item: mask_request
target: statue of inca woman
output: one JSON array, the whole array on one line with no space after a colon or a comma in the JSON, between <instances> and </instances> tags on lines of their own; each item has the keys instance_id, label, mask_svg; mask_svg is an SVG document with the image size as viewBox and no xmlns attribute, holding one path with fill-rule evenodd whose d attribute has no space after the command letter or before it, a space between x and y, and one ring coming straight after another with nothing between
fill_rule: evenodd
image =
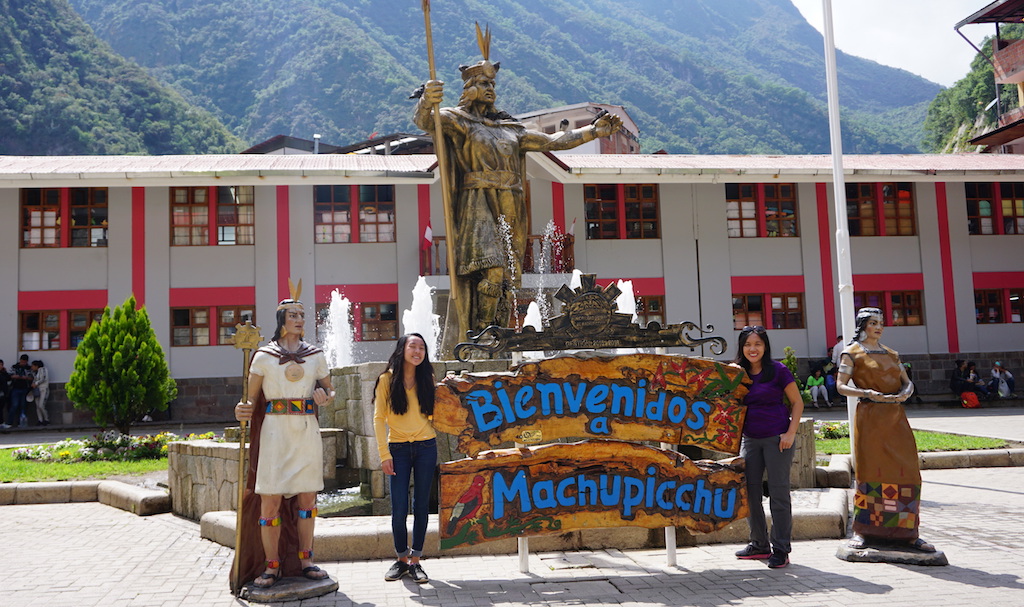
<instances>
[{"instance_id":1,"label":"statue of inca woman","mask_svg":"<svg viewBox=\"0 0 1024 607\"><path fill-rule=\"evenodd\" d=\"M896 352L880 343L884 327L882 311L877 308L860 308L856 318L856 336L841 354L836 387L841 395L859 398L855 419L855 465L856 487L853 528L854 534L847 546L856 550L881 543L904 543L923 552L935 552L935 547L918 536L919 514L922 484L916 442L902 405L913 392L914 388Z\"/></svg>"},{"instance_id":2,"label":"statue of inca woman","mask_svg":"<svg viewBox=\"0 0 1024 607\"><path fill-rule=\"evenodd\" d=\"M457 107L440 107L439 111L451 173L454 233L448 236L448 245L453 247L455 268L460 340L470 330L480 331L490 325L508 326L512 306L510 292L519 286L529 229L524 192L526 152L570 149L595 139L615 133L623 124L618 116L602 112L589 126L552 134L530 130L507 113L495 109L495 80L500 64L489 62L490 33L482 34L478 25L477 32L483 60L469 66L460 66L463 90ZM435 136L434 108L443 98L443 81L432 80L425 83L413 117L416 125ZM502 216L511 233L509 247L499 226ZM508 260L508 247L514 258Z\"/></svg>"}]
</instances>

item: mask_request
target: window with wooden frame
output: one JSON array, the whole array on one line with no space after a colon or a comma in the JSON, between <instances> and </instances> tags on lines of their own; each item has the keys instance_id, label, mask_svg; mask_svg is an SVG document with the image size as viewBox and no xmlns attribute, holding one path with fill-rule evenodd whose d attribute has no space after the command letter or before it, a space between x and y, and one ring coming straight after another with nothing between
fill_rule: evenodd
<instances>
[{"instance_id":1,"label":"window with wooden frame","mask_svg":"<svg viewBox=\"0 0 1024 607\"><path fill-rule=\"evenodd\" d=\"M1024 322L1024 289L1009 289L1007 295L1007 300L1009 304L1009 321L1012 323L1019 323Z\"/></svg>"},{"instance_id":2,"label":"window with wooden frame","mask_svg":"<svg viewBox=\"0 0 1024 607\"><path fill-rule=\"evenodd\" d=\"M994 186L990 183L973 183L969 182L964 185L966 198L968 223L968 233L974 235L987 235L995 233L995 225L993 212Z\"/></svg>"},{"instance_id":3,"label":"window with wooden frame","mask_svg":"<svg viewBox=\"0 0 1024 607\"><path fill-rule=\"evenodd\" d=\"M791 183L782 184L726 184L726 210L728 237L733 238L776 237L798 236L797 216L796 185Z\"/></svg>"},{"instance_id":4,"label":"window with wooden frame","mask_svg":"<svg viewBox=\"0 0 1024 607\"><path fill-rule=\"evenodd\" d=\"M366 243L375 242L395 242L395 198L393 185L360 185L359 190L359 228L360 242Z\"/></svg>"},{"instance_id":5,"label":"window with wooden frame","mask_svg":"<svg viewBox=\"0 0 1024 607\"><path fill-rule=\"evenodd\" d=\"M385 302L360 303L360 313L361 341L385 341L398 339L398 326L397 303Z\"/></svg>"},{"instance_id":6,"label":"window with wooden frame","mask_svg":"<svg viewBox=\"0 0 1024 607\"><path fill-rule=\"evenodd\" d=\"M891 183L846 183L848 229L851 236L911 236L916 234L915 207L912 183L906 182Z\"/></svg>"},{"instance_id":7,"label":"window with wooden frame","mask_svg":"<svg viewBox=\"0 0 1024 607\"><path fill-rule=\"evenodd\" d=\"M358 242L395 242L395 204L394 185L324 185L314 187L314 240L319 244ZM352 209L354 201L358 201L358 214Z\"/></svg>"},{"instance_id":8,"label":"window with wooden frame","mask_svg":"<svg viewBox=\"0 0 1024 607\"><path fill-rule=\"evenodd\" d=\"M195 307L193 308L171 308L171 317L172 346L205 346L210 345L210 307Z\"/></svg>"},{"instance_id":9,"label":"window with wooden frame","mask_svg":"<svg viewBox=\"0 0 1024 607\"><path fill-rule=\"evenodd\" d=\"M660 219L659 192L656 184L586 184L584 188L584 198L587 239L653 239L660 238Z\"/></svg>"},{"instance_id":10,"label":"window with wooden frame","mask_svg":"<svg viewBox=\"0 0 1024 607\"><path fill-rule=\"evenodd\" d=\"M60 247L61 188L27 188L21 190L22 226L22 248L39 248Z\"/></svg>"},{"instance_id":11,"label":"window with wooden frame","mask_svg":"<svg viewBox=\"0 0 1024 607\"><path fill-rule=\"evenodd\" d=\"M1001 211L997 217L997 224L1001 224L1003 234L1024 234L1024 183L1000 183L1000 203L997 208Z\"/></svg>"},{"instance_id":12,"label":"window with wooden frame","mask_svg":"<svg viewBox=\"0 0 1024 607\"><path fill-rule=\"evenodd\" d=\"M171 218L171 246L190 246L209 245L209 229L210 219L209 196L209 187L170 187Z\"/></svg>"},{"instance_id":13,"label":"window with wooden frame","mask_svg":"<svg viewBox=\"0 0 1024 607\"><path fill-rule=\"evenodd\" d=\"M70 310L69 315L70 348L76 349L83 339L88 330L94 322L99 322L102 318L103 310Z\"/></svg>"},{"instance_id":14,"label":"window with wooden frame","mask_svg":"<svg viewBox=\"0 0 1024 607\"><path fill-rule=\"evenodd\" d=\"M108 223L108 192L106 188L69 188L69 195L71 224L70 229L70 247L107 247Z\"/></svg>"},{"instance_id":15,"label":"window with wooden frame","mask_svg":"<svg viewBox=\"0 0 1024 607\"><path fill-rule=\"evenodd\" d=\"M796 293L786 293L782 294L770 294L772 309L772 329L800 329L804 328L804 313L802 301L802 294Z\"/></svg>"},{"instance_id":16,"label":"window with wooden frame","mask_svg":"<svg viewBox=\"0 0 1024 607\"><path fill-rule=\"evenodd\" d=\"M254 186L220 186L217 190L216 208L217 212L217 245L254 245Z\"/></svg>"},{"instance_id":17,"label":"window with wooden frame","mask_svg":"<svg viewBox=\"0 0 1024 607\"><path fill-rule=\"evenodd\" d=\"M247 320L255 323L254 306L217 306L218 326L218 344L223 345L233 344L233 336L237 330L236 324L244 324Z\"/></svg>"},{"instance_id":18,"label":"window with wooden frame","mask_svg":"<svg viewBox=\"0 0 1024 607\"><path fill-rule=\"evenodd\" d=\"M882 310L885 324L889 326L919 326L924 324L922 291L910 290L908 291L867 291L854 293L854 309L858 310L863 307L874 307Z\"/></svg>"},{"instance_id":19,"label":"window with wooden frame","mask_svg":"<svg viewBox=\"0 0 1024 607\"><path fill-rule=\"evenodd\" d=\"M740 330L747 326L764 326L764 307L763 303L764 299L763 295L757 294L733 294L732 301L734 325L734 329Z\"/></svg>"},{"instance_id":20,"label":"window with wooden frame","mask_svg":"<svg viewBox=\"0 0 1024 607\"><path fill-rule=\"evenodd\" d=\"M644 328L652 321L659 323L660 327L665 327L664 299L664 295L642 295L637 297L637 310L638 324Z\"/></svg>"},{"instance_id":21,"label":"window with wooden frame","mask_svg":"<svg viewBox=\"0 0 1024 607\"><path fill-rule=\"evenodd\" d=\"M1003 304L1004 291L1001 289L986 289L984 290L975 290L974 294L975 300L976 324L1001 323L1006 322Z\"/></svg>"},{"instance_id":22,"label":"window with wooden frame","mask_svg":"<svg viewBox=\"0 0 1024 607\"><path fill-rule=\"evenodd\" d=\"M894 326L918 326L923 325L922 302L921 291L894 291L889 293L891 324Z\"/></svg>"},{"instance_id":23,"label":"window with wooden frame","mask_svg":"<svg viewBox=\"0 0 1024 607\"><path fill-rule=\"evenodd\" d=\"M584 185L584 195L587 239L619 239L618 223L619 219L619 208L616 185Z\"/></svg>"},{"instance_id":24,"label":"window with wooden frame","mask_svg":"<svg viewBox=\"0 0 1024 607\"><path fill-rule=\"evenodd\" d=\"M29 311L19 313L21 350L28 351L55 350L60 349L60 311Z\"/></svg>"}]
</instances>

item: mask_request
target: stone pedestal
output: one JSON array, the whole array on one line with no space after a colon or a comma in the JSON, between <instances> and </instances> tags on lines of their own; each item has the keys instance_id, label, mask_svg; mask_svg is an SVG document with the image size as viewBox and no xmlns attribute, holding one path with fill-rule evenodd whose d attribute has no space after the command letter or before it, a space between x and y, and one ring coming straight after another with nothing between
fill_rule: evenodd
<instances>
[{"instance_id":1,"label":"stone pedestal","mask_svg":"<svg viewBox=\"0 0 1024 607\"><path fill-rule=\"evenodd\" d=\"M851 548L845 540L840 545L836 554L837 558L851 562L861 562L907 564L925 566L944 566L949 564L947 558L943 551L926 552L915 549L904 543L890 543L871 545L860 548Z\"/></svg>"},{"instance_id":2,"label":"stone pedestal","mask_svg":"<svg viewBox=\"0 0 1024 607\"><path fill-rule=\"evenodd\" d=\"M282 579L269 588L259 588L253 585L249 584L242 588L239 598L253 602L263 603L286 602L295 601L322 596L336 592L340 586L336 580L329 578L321 580L312 580L301 577L287 577Z\"/></svg>"}]
</instances>

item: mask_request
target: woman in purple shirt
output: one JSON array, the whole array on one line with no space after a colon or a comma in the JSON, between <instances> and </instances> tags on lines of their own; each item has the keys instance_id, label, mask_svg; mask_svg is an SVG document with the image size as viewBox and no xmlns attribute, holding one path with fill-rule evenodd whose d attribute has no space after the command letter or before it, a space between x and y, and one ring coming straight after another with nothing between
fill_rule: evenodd
<instances>
[{"instance_id":1,"label":"woman in purple shirt","mask_svg":"<svg viewBox=\"0 0 1024 607\"><path fill-rule=\"evenodd\" d=\"M745 370L753 382L744 400L747 409L740 452L746 463L745 471L748 493L750 538L747 546L736 553L739 559L767 559L769 568L781 568L788 565L791 548L792 512L790 493L790 472L793 456L793 447L803 408L803 401L793 375L785 365L772 359L769 337L763 326L748 327L740 331L735 362ZM769 536L762 502L762 480L766 470L773 525ZM783 401L784 395L790 404L791 412Z\"/></svg>"}]
</instances>

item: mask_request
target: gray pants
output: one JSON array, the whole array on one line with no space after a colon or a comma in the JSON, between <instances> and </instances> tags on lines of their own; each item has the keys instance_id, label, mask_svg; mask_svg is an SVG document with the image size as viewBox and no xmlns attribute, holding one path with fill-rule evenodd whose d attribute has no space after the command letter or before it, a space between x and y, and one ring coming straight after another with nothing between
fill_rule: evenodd
<instances>
[{"instance_id":1,"label":"gray pants","mask_svg":"<svg viewBox=\"0 0 1024 607\"><path fill-rule=\"evenodd\" d=\"M792 509L790 491L790 473L793 457L793 449L779 450L780 436L757 439L743 436L741 446L741 455L745 460L746 464L745 472L747 484L749 507L748 521L750 529L749 542L759 548L771 547L773 552L791 553L792 517ZM767 470L770 509L772 517L772 527L770 537L762 504L762 479Z\"/></svg>"}]
</instances>

